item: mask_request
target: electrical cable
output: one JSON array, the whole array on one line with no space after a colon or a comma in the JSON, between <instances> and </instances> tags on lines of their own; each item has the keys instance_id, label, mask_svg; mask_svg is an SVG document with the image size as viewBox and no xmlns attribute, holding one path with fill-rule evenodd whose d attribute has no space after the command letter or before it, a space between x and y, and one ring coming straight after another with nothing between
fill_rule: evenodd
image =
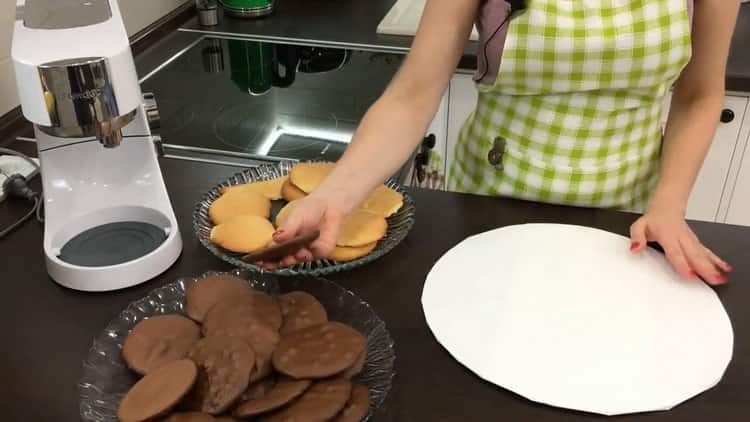
<instances>
[{"instance_id":1,"label":"electrical cable","mask_svg":"<svg viewBox=\"0 0 750 422\"><path fill-rule=\"evenodd\" d=\"M37 213L40 208L40 204L41 202L39 196L33 196L33 206L29 212L20 219L6 228L0 231L0 239L2 239L11 232L17 228Z\"/></svg>"},{"instance_id":2,"label":"electrical cable","mask_svg":"<svg viewBox=\"0 0 750 422\"><path fill-rule=\"evenodd\" d=\"M0 239L2 239L15 229L19 227L35 215L37 222L43 223L44 220L42 215L43 209L43 195L34 191L28 187L26 178L19 174L11 174L3 184L2 189L6 191L9 198L21 198L33 202L32 209L20 219L0 231ZM36 171L40 171L40 165L26 155L20 152L6 148L0 147L0 153L8 154L19 157L23 159L35 167Z\"/></svg>"},{"instance_id":3,"label":"electrical cable","mask_svg":"<svg viewBox=\"0 0 750 422\"><path fill-rule=\"evenodd\" d=\"M488 38L484 44L482 51L484 60L484 69L481 74L476 80L480 80L484 79L489 71L489 67L488 48L490 43L497 35L504 26L512 19L522 12L526 10L527 6L526 2L523 0L518 0L514 1L512 0L508 2L509 4L509 9L507 14L500 24Z\"/></svg>"},{"instance_id":4,"label":"electrical cable","mask_svg":"<svg viewBox=\"0 0 750 422\"><path fill-rule=\"evenodd\" d=\"M40 167L38 163L26 155L20 152L10 149L2 147L0 147L0 153L2 153L12 155L19 157L23 159L29 163L39 171Z\"/></svg>"}]
</instances>

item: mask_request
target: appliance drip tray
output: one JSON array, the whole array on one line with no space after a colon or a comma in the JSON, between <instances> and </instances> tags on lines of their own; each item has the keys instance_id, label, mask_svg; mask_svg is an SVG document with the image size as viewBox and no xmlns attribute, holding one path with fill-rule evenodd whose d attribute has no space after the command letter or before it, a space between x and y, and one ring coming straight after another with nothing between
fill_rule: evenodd
<instances>
[{"instance_id":1,"label":"appliance drip tray","mask_svg":"<svg viewBox=\"0 0 750 422\"><path fill-rule=\"evenodd\" d=\"M167 238L167 234L163 228L149 223L131 221L103 224L82 232L71 239L62 247L58 258L67 263L74 265L88 267L97 267L115 265L129 262L144 256L157 249Z\"/></svg>"}]
</instances>

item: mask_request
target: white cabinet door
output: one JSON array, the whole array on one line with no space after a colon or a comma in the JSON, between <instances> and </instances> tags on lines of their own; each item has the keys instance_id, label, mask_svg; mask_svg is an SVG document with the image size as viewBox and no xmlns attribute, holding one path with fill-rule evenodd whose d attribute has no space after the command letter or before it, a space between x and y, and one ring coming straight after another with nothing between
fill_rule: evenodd
<instances>
[{"instance_id":1,"label":"white cabinet door","mask_svg":"<svg viewBox=\"0 0 750 422\"><path fill-rule=\"evenodd\" d=\"M411 186L433 189L444 189L445 185L445 177L446 167L445 163L447 140L448 100L448 92L446 89L438 109L425 135L425 141L417 148L417 154L413 159L411 166L411 170L408 176L407 184ZM434 139L434 144L431 148L425 147L424 143L428 137ZM427 161L426 163L417 162L421 159L420 153L426 153ZM421 167L424 172L418 172L416 167ZM421 181L416 177L420 174Z\"/></svg>"},{"instance_id":2,"label":"white cabinet door","mask_svg":"<svg viewBox=\"0 0 750 422\"><path fill-rule=\"evenodd\" d=\"M689 199L687 209L687 218L706 221L717 221L719 208L726 183L732 158L738 139L748 99L744 97L727 96L725 100L724 109L727 113L731 112L734 116L731 121L719 123L714 139L697 178Z\"/></svg>"},{"instance_id":3,"label":"white cabinet door","mask_svg":"<svg viewBox=\"0 0 750 422\"><path fill-rule=\"evenodd\" d=\"M730 173L730 178L726 192L728 199L728 203L725 222L731 224L750 226L750 112L745 115L742 132L735 152L733 169Z\"/></svg>"},{"instance_id":4,"label":"white cabinet door","mask_svg":"<svg viewBox=\"0 0 750 422\"><path fill-rule=\"evenodd\" d=\"M727 215L725 222L731 224L750 226L750 150L746 149L744 155L738 177L734 186L733 192Z\"/></svg>"},{"instance_id":5,"label":"white cabinet door","mask_svg":"<svg viewBox=\"0 0 750 422\"><path fill-rule=\"evenodd\" d=\"M461 128L476 106L477 98L476 88L471 75L467 74L455 74L450 82L448 113L447 137L446 176L449 178L450 167L453 161L454 155L454 150Z\"/></svg>"}]
</instances>

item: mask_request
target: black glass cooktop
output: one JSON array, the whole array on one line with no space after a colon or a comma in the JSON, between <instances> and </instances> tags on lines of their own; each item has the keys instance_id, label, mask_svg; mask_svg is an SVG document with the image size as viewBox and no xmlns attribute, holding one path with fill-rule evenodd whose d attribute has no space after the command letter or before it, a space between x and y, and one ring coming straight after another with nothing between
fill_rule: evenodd
<instances>
[{"instance_id":1,"label":"black glass cooktop","mask_svg":"<svg viewBox=\"0 0 750 422\"><path fill-rule=\"evenodd\" d=\"M336 160L343 152L367 109L381 94L400 66L403 56L395 54L250 41L220 39L207 36L142 81L142 91L154 93L161 119L161 127L156 131L162 138L162 143L184 153L217 153L221 155L266 160L294 159L301 160L315 159Z\"/></svg>"}]
</instances>

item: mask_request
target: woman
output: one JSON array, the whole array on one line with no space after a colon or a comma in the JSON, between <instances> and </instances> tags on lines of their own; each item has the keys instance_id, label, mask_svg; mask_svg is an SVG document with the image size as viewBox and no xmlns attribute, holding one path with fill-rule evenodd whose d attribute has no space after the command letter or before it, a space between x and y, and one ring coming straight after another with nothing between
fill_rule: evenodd
<instances>
[{"instance_id":1,"label":"woman","mask_svg":"<svg viewBox=\"0 0 750 422\"><path fill-rule=\"evenodd\" d=\"M725 283L730 266L701 244L684 219L688 196L714 134L724 96L725 68L739 0L535 0L507 2L503 0L428 0L408 58L380 99L370 108L353 137L352 143L331 174L315 191L301 201L274 236L278 242L318 228L322 235L308 247L274 265L288 265L328 254L334 247L342 218L409 157L431 121L468 38L477 15L480 38L477 107L460 134L449 185L456 190L583 206L640 210L645 212L631 227L631 251L638 252L650 241L659 242L673 268L687 280L699 277L711 284ZM662 100L672 86L674 91L666 130L662 133L660 122Z\"/></svg>"}]
</instances>

